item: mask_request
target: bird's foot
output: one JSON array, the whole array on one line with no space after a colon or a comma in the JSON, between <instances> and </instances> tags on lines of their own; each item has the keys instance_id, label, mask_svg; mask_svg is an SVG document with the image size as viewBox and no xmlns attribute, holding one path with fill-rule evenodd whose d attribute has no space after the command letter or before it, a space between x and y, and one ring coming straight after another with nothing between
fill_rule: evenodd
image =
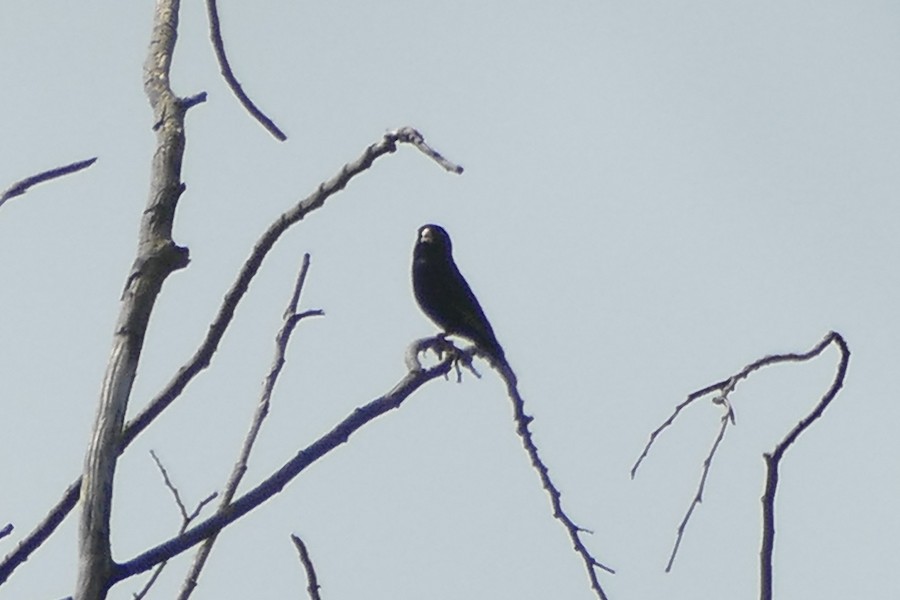
<instances>
[{"instance_id":1,"label":"bird's foot","mask_svg":"<svg viewBox=\"0 0 900 600\"><path fill-rule=\"evenodd\" d=\"M481 374L474 368L473 361L473 357L478 352L475 346L463 349L459 349L453 346L456 355L453 360L453 365L456 371L458 384L462 381L462 376L461 367L465 368L473 374L476 378L481 379Z\"/></svg>"},{"instance_id":2,"label":"bird's foot","mask_svg":"<svg viewBox=\"0 0 900 600\"><path fill-rule=\"evenodd\" d=\"M474 346L466 349L460 349L451 341L446 338L445 333L434 337L417 340L410 345L406 357L406 366L411 370L423 370L422 364L419 359L419 355L430 350L435 353L439 361L443 361L448 358L452 360L453 367L456 371L458 383L462 381L462 368L466 369L480 379L480 373L474 368L472 360L476 350Z\"/></svg>"}]
</instances>

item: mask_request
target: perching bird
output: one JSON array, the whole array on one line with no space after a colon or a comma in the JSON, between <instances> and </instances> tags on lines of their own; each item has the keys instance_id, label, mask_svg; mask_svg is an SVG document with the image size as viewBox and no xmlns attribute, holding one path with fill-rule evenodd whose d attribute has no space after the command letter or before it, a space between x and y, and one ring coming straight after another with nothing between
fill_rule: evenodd
<instances>
[{"instance_id":1,"label":"perching bird","mask_svg":"<svg viewBox=\"0 0 900 600\"><path fill-rule=\"evenodd\" d=\"M474 342L477 347L501 363L505 363L504 353L479 303L453 260L450 236L441 226L428 224L419 228L413 255L412 280L416 299L422 311L448 335L458 335Z\"/></svg>"}]
</instances>

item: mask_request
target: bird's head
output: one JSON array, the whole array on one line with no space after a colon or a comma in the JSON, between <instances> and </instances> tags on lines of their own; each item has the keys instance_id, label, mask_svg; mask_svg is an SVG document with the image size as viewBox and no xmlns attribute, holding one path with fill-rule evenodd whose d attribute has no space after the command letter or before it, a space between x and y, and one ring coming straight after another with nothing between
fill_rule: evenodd
<instances>
[{"instance_id":1,"label":"bird's head","mask_svg":"<svg viewBox=\"0 0 900 600\"><path fill-rule=\"evenodd\" d=\"M441 226L433 224L426 224L419 228L417 236L417 245L423 249L427 249L447 253L451 252L451 243L449 235Z\"/></svg>"}]
</instances>

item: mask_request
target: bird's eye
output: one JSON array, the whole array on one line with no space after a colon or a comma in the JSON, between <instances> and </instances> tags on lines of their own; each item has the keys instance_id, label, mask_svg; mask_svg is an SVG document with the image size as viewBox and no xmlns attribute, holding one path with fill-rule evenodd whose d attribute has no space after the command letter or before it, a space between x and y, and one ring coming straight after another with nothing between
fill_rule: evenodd
<instances>
[{"instance_id":1,"label":"bird's eye","mask_svg":"<svg viewBox=\"0 0 900 600\"><path fill-rule=\"evenodd\" d=\"M423 228L420 234L420 241L428 243L433 242L435 238L434 232L431 227Z\"/></svg>"}]
</instances>

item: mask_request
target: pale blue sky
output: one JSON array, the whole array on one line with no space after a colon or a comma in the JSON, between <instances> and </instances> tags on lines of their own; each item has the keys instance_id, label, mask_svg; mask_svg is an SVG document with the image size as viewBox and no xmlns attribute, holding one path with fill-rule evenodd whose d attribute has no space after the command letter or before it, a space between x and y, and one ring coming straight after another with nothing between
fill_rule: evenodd
<instances>
[{"instance_id":1,"label":"pale blue sky","mask_svg":"<svg viewBox=\"0 0 900 600\"><path fill-rule=\"evenodd\" d=\"M719 419L718 408L702 402L664 436L634 483L627 474L650 432L684 396L768 353L808 350L832 328L846 336L853 354L844 392L785 459L777 508L776 593L779 598L897 598L900 481L896 371L900 335L896 193L900 188L900 10L893 2L770 2L365 3L223 3L219 11L232 64L249 94L291 137L278 144L244 113L222 82L208 40L203 2L184 2L174 70L176 93L210 93L188 116L185 183L174 236L191 250L192 265L168 279L154 313L131 411L145 403L195 349L242 260L267 223L390 129L411 124L466 172L451 176L409 147L383 160L278 242L211 366L120 461L113 556L124 560L174 533L179 518L147 452L156 450L191 503L222 487L247 426L302 252L313 253L303 306L328 313L298 329L247 483L254 483L353 409L390 389L402 374L406 344L435 331L412 300L408 271L415 230L424 222L442 223L453 237L456 255L519 376L538 443L574 520L597 533L587 541L599 559L619 572L600 576L611 599L757 598L762 455L819 399L838 361L832 350L812 364L759 372L734 395L738 426L729 431L672 573L661 572ZM6 6L0 24L1 115L0 188L33 172L97 155L91 170L36 188L0 208L0 421L1 521L18 529L0 542L1 555L38 521L79 471L147 185L154 136L140 77L151 24L151 2L67 4L41 1ZM221 538L194 598L302 598L306 584L288 535L299 532L314 556L325 598L455 599L460 598L593 598L586 577L520 446L500 381L491 373L480 381L432 382L399 410L374 423ZM0 599L58 598L72 592L75 564L74 518L0 589ZM168 568L154 597L169 598L180 582L186 558ZM129 599L140 583L117 585L110 598Z\"/></svg>"}]
</instances>

